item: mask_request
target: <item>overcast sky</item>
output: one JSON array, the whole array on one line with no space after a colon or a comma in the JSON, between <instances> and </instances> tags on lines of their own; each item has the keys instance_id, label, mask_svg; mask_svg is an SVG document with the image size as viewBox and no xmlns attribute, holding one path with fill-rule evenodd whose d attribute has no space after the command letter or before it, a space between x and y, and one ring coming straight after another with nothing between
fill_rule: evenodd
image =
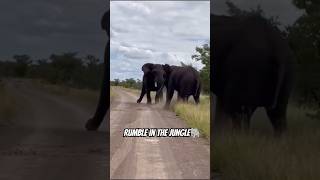
<instances>
[{"instance_id":1,"label":"overcast sky","mask_svg":"<svg viewBox=\"0 0 320 180\"><path fill-rule=\"evenodd\" d=\"M72 52L76 51L82 54L93 54L101 58L103 54L106 38L105 32L101 31L100 24L101 17L107 8L107 0L18 0L0 0L0 59L5 60L10 58L15 54L28 54L37 58L46 58L52 53Z\"/></svg>"},{"instance_id":2,"label":"overcast sky","mask_svg":"<svg viewBox=\"0 0 320 180\"><path fill-rule=\"evenodd\" d=\"M271 17L269 16L279 17L279 19L282 24L289 25L293 23L303 12L299 10L292 4L292 0L231 0L235 5L241 9L245 9L248 10L252 8L255 9L259 5L265 13L266 16ZM226 14L227 9L226 2L228 0L213 0L211 4L211 10L210 8L211 13L218 14Z\"/></svg>"},{"instance_id":3,"label":"overcast sky","mask_svg":"<svg viewBox=\"0 0 320 180\"><path fill-rule=\"evenodd\" d=\"M188 64L191 63L200 69L202 66L200 62L196 62L191 59L191 55L195 53L195 47L210 42L210 8L209 1L188 2L188 1L165 2L157 1L150 2L144 1L135 2L131 1L122 2L118 1L113 1L110 6L111 12L111 79L142 78L141 66L146 62L162 64L167 63L173 65L180 65L181 61Z\"/></svg>"},{"instance_id":4,"label":"overcast sky","mask_svg":"<svg viewBox=\"0 0 320 180\"><path fill-rule=\"evenodd\" d=\"M111 11L112 25L112 77L126 78L131 76L136 78L141 76L140 68L143 63L150 62L176 64L182 61L189 63L191 61L190 56L194 51L195 46L200 45L209 40L209 2L187 2L179 1L173 2L165 1L152 2L142 1L134 3L114 1ZM0 0L0 60L8 60L15 54L28 54L36 58L47 58L51 53L78 52L82 55L92 54L102 59L105 44L107 37L100 27L100 20L107 7L107 0L102 0ZM291 4L291 0L232 0L242 9L255 8L259 3L268 16L279 16L281 22L285 24L292 24L302 13ZM225 0L214 0L210 10L216 14L221 14L226 12Z\"/></svg>"}]
</instances>

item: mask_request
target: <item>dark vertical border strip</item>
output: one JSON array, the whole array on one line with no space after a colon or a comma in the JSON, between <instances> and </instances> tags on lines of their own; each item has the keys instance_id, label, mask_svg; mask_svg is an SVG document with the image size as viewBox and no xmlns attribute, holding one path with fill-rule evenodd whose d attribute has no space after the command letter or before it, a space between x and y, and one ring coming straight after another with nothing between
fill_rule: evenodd
<instances>
[{"instance_id":1,"label":"dark vertical border strip","mask_svg":"<svg viewBox=\"0 0 320 180\"><path fill-rule=\"evenodd\" d=\"M101 85L99 100L94 116L87 121L86 125L86 129L90 131L96 131L99 127L105 118L106 128L106 145L107 153L106 157L107 161L106 175L107 179L110 179L110 0L106 0L106 11L103 15L101 19L101 26L102 30L106 31L106 44L104 52L104 65L103 76L102 80Z\"/></svg>"},{"instance_id":2,"label":"dark vertical border strip","mask_svg":"<svg viewBox=\"0 0 320 180\"><path fill-rule=\"evenodd\" d=\"M213 46L213 28L215 27L212 27L213 21L213 14L214 0L210 0L210 179L214 179L213 168L214 159L212 155L213 153L214 134L213 122L215 104L214 99L215 101L214 96L212 88L213 82L213 75L212 77L213 71L213 60L212 56Z\"/></svg>"},{"instance_id":3,"label":"dark vertical border strip","mask_svg":"<svg viewBox=\"0 0 320 180\"><path fill-rule=\"evenodd\" d=\"M111 179L110 174L110 133L110 90L111 92L110 87L110 38L111 40L110 31L110 27L111 29L110 22L110 0L107 0L107 19L108 21L107 25L108 27L106 29L108 38L107 43L105 57L105 75L107 75L107 77L105 77L107 81L105 81L103 82L108 84L107 98L108 108L106 120L107 130L107 153L107 161L108 168L107 166L106 173L107 179Z\"/></svg>"}]
</instances>

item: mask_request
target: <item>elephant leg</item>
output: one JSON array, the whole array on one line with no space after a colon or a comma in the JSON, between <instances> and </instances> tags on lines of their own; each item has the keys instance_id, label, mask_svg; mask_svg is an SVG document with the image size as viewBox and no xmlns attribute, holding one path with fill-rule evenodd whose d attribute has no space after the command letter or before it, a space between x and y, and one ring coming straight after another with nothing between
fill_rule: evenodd
<instances>
[{"instance_id":1,"label":"elephant leg","mask_svg":"<svg viewBox=\"0 0 320 180\"><path fill-rule=\"evenodd\" d=\"M251 118L257 107L244 107L242 114L242 118L244 125L245 132L246 130L247 132L250 128L250 122Z\"/></svg>"},{"instance_id":2,"label":"elephant leg","mask_svg":"<svg viewBox=\"0 0 320 180\"><path fill-rule=\"evenodd\" d=\"M163 91L162 93L162 88L158 90L157 91L155 97L155 101L156 105L160 100L162 100L163 93L162 95Z\"/></svg>"},{"instance_id":3,"label":"elephant leg","mask_svg":"<svg viewBox=\"0 0 320 180\"><path fill-rule=\"evenodd\" d=\"M217 133L222 132L228 127L231 125L231 119L232 121L230 114L226 112L226 110L222 102L221 98L215 97L217 98L212 98L214 104L213 107L213 130L214 132L212 133Z\"/></svg>"},{"instance_id":4,"label":"elephant leg","mask_svg":"<svg viewBox=\"0 0 320 180\"><path fill-rule=\"evenodd\" d=\"M200 103L200 99L199 95L197 96L193 96L194 99L196 104L199 104Z\"/></svg>"},{"instance_id":5,"label":"elephant leg","mask_svg":"<svg viewBox=\"0 0 320 180\"><path fill-rule=\"evenodd\" d=\"M143 98L146 93L146 91L144 87L144 85L141 90L141 93L139 99L138 98L137 103L141 103L141 102Z\"/></svg>"},{"instance_id":6,"label":"elephant leg","mask_svg":"<svg viewBox=\"0 0 320 180\"><path fill-rule=\"evenodd\" d=\"M155 103L156 105L159 101L159 96L156 92L155 99Z\"/></svg>"},{"instance_id":7,"label":"elephant leg","mask_svg":"<svg viewBox=\"0 0 320 180\"><path fill-rule=\"evenodd\" d=\"M172 88L167 88L166 101L165 108L168 109L170 105L170 103L172 99L174 93L174 89Z\"/></svg>"},{"instance_id":8,"label":"elephant leg","mask_svg":"<svg viewBox=\"0 0 320 180\"><path fill-rule=\"evenodd\" d=\"M104 63L104 70L103 79L101 87L100 95L98 105L96 109L96 111L93 117L89 119L85 125L85 127L86 129L91 131L93 130L97 130L102 122L106 114L109 109L110 103L109 105L110 97L110 93L109 82L110 76L108 72L108 71L110 67L109 60L106 58L109 57L110 51L110 42L108 42L105 48ZM109 123L106 124L109 125ZM109 127L106 128L109 129Z\"/></svg>"},{"instance_id":9,"label":"elephant leg","mask_svg":"<svg viewBox=\"0 0 320 180\"><path fill-rule=\"evenodd\" d=\"M148 86L147 85L147 79L145 75L143 77L143 81L142 85L141 92L139 99L138 98L137 103L141 103L141 102L143 98L146 93L146 90Z\"/></svg>"},{"instance_id":10,"label":"elephant leg","mask_svg":"<svg viewBox=\"0 0 320 180\"><path fill-rule=\"evenodd\" d=\"M147 104L151 104L152 103L151 99L150 90L147 90Z\"/></svg>"},{"instance_id":11,"label":"elephant leg","mask_svg":"<svg viewBox=\"0 0 320 180\"><path fill-rule=\"evenodd\" d=\"M199 104L200 102L200 92L198 89L197 91L193 96L194 99L196 104Z\"/></svg>"},{"instance_id":12,"label":"elephant leg","mask_svg":"<svg viewBox=\"0 0 320 180\"><path fill-rule=\"evenodd\" d=\"M286 115L286 111L287 105L284 105L280 106L278 105L274 108L266 108L266 111L269 118L271 122L274 129L275 135L278 136L282 134L286 129L287 128Z\"/></svg>"},{"instance_id":13,"label":"elephant leg","mask_svg":"<svg viewBox=\"0 0 320 180\"><path fill-rule=\"evenodd\" d=\"M278 99L278 101L275 106L276 107L266 107L267 114L271 122L274 129L274 132L276 136L279 136L286 130L287 126L287 111L288 101L290 93L290 86L287 84L285 84L281 89Z\"/></svg>"},{"instance_id":14,"label":"elephant leg","mask_svg":"<svg viewBox=\"0 0 320 180\"><path fill-rule=\"evenodd\" d=\"M159 94L159 101L162 102L163 100L163 92L162 90Z\"/></svg>"},{"instance_id":15,"label":"elephant leg","mask_svg":"<svg viewBox=\"0 0 320 180\"><path fill-rule=\"evenodd\" d=\"M233 111L231 115L232 122L232 126L233 130L236 130L237 131L241 129L242 127L242 112L234 111Z\"/></svg>"}]
</instances>

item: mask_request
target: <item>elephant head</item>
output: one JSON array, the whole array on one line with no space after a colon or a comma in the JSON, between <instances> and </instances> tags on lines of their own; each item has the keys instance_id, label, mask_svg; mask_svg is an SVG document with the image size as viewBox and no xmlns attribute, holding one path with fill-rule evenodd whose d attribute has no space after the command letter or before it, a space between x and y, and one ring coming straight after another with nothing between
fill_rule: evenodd
<instances>
[{"instance_id":1,"label":"elephant head","mask_svg":"<svg viewBox=\"0 0 320 180\"><path fill-rule=\"evenodd\" d=\"M156 91L156 103L162 96L162 92L165 81L165 78L166 74L163 68L160 64L147 63L142 66L142 71L144 72L143 79L143 84L140 97L137 101L137 103L140 103L142 100L145 94L146 93L147 93L148 103L151 103L150 91Z\"/></svg>"},{"instance_id":2,"label":"elephant head","mask_svg":"<svg viewBox=\"0 0 320 180\"><path fill-rule=\"evenodd\" d=\"M165 72L162 65L158 64L147 63L142 66L142 70L144 73L144 77L147 77L147 79L146 83L148 83L148 88L152 90L154 89L157 90L163 87L165 80L166 73Z\"/></svg>"}]
</instances>

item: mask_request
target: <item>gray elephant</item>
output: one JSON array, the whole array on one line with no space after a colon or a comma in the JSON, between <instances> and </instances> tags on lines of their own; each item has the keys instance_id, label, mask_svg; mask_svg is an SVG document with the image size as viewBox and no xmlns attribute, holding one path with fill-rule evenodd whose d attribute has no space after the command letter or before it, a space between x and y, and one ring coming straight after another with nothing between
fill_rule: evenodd
<instances>
[{"instance_id":1,"label":"gray elephant","mask_svg":"<svg viewBox=\"0 0 320 180\"><path fill-rule=\"evenodd\" d=\"M197 70L190 66L171 66L167 64L163 65L163 67L166 73L166 80L165 85L167 89L167 95L165 108L168 108L172 99L175 89L178 93L178 100L188 101L189 96L193 96L196 103L198 104L200 101L201 84L199 72Z\"/></svg>"},{"instance_id":2,"label":"gray elephant","mask_svg":"<svg viewBox=\"0 0 320 180\"><path fill-rule=\"evenodd\" d=\"M95 113L93 117L88 120L85 126L87 130L97 130L104 118L109 108L110 104L109 105L110 95L109 81L110 77L109 72L110 67L110 63L109 59L110 55L110 39L109 39L105 48L104 59L104 70L103 79L101 87L100 96L97 108ZM110 23L110 11L107 11L103 16L101 20L101 25L102 29L106 31L108 37L110 37L110 27L109 29Z\"/></svg>"},{"instance_id":3,"label":"gray elephant","mask_svg":"<svg viewBox=\"0 0 320 180\"><path fill-rule=\"evenodd\" d=\"M143 77L141 93L139 98L136 103L140 103L142 100L145 94L147 94L147 103L150 104L151 104L151 97L150 92L152 91L156 91L155 102L156 103L157 103L163 99L163 90L165 79L165 72L162 65L158 64L147 63L142 66L142 70L144 73Z\"/></svg>"},{"instance_id":4,"label":"gray elephant","mask_svg":"<svg viewBox=\"0 0 320 180\"><path fill-rule=\"evenodd\" d=\"M266 20L261 17L250 16L246 17L232 17L211 15L211 32L213 52L213 60L211 61L213 69L212 75L211 90L217 97L214 121L214 131L221 131L227 123L227 119L231 119L233 127L239 129L244 122L245 127L249 128L250 119L257 107L264 107L272 124L276 134L281 134L286 128L286 112L289 98L292 87L293 71L293 58L292 53L287 42L280 31Z\"/></svg>"}]
</instances>

